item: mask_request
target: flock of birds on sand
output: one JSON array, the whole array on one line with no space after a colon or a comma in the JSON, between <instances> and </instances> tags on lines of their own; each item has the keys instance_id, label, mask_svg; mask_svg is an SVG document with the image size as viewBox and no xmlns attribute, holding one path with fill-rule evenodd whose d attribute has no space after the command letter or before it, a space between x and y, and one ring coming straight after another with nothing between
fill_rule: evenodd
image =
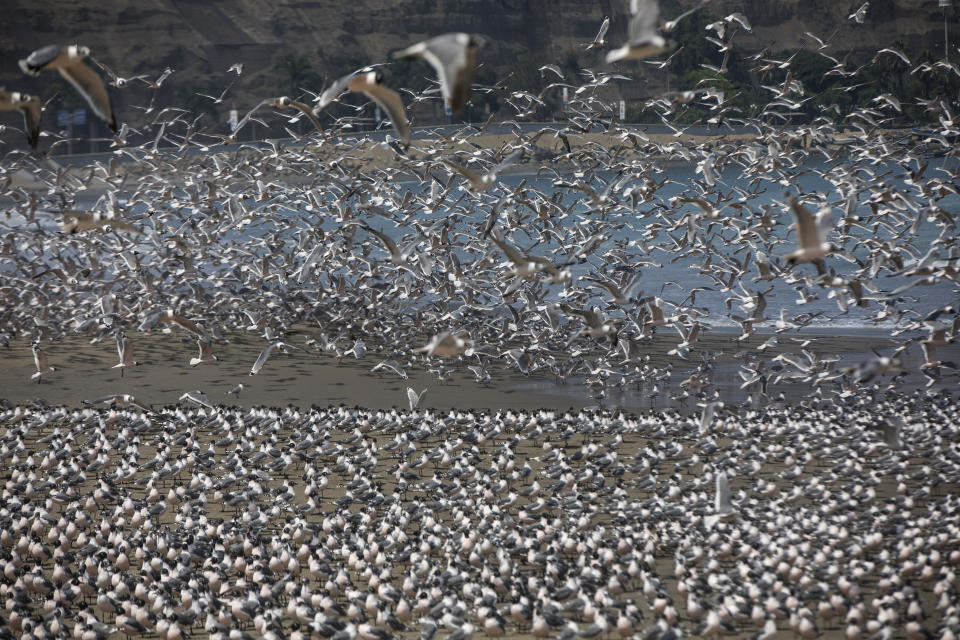
<instances>
[{"instance_id":1,"label":"flock of birds on sand","mask_svg":"<svg viewBox=\"0 0 960 640\"><path fill-rule=\"evenodd\" d=\"M473 637L624 638L738 637L956 638L960 628L956 575L960 562L960 411L948 392L917 392L841 404L826 402L737 413L721 407L696 417L669 410L639 417L595 411L472 412L419 410L174 408L154 413L135 408L8 407L0 411L0 454L5 476L0 509L0 639L136 637L295 640L469 639Z\"/></svg>"},{"instance_id":2,"label":"flock of birds on sand","mask_svg":"<svg viewBox=\"0 0 960 640\"><path fill-rule=\"evenodd\" d=\"M486 636L659 638L844 634L848 638L955 638L960 631L956 578L960 548L956 365L937 356L960 330L957 299L918 309L913 288L958 282L954 141L960 124L946 96L924 104L935 122L919 141L885 129L904 111L896 95L881 94L870 108L825 107L810 124L791 124L796 110L814 99L790 73L791 58L751 57L771 96L754 117L737 111L723 91L704 86L647 100L677 136L665 144L617 121L605 85L630 79L617 71L540 69L552 82L538 94L494 88L516 113L512 133L495 149L480 145L491 121L454 131L412 131L404 103L435 98L386 86L383 64L361 68L310 98L265 98L226 135L204 130L201 118L174 106L143 105L139 131L115 113L101 70L118 92L136 80L157 88L172 76L122 78L80 46L48 46L19 63L31 75L57 70L116 134L112 159L80 169L58 167L50 157L8 148L0 165L0 344L29 339L39 382L57 377L56 343L71 334L116 341L121 379L146 332L174 333L198 345L190 366L217 366L237 331L263 335L263 349L248 373L256 376L275 356L380 358L373 371L405 379L419 366L444 379L464 368L482 385L497 376L497 366L564 379L581 377L598 399L611 386L663 382L680 362L700 362L680 387L701 409L688 417L669 410L639 417L616 412L434 412L421 406L424 395L408 388L409 410L229 408L200 389L185 392L182 406L158 408L117 388L77 409L6 405L0 413L0 601L0 640L155 635L160 638L388 640L393 637L457 640ZM767 316L769 285L786 282L803 302L832 297L839 317L854 310L903 338L893 351L849 367L818 351L816 336L789 336L818 319L814 313ZM695 295L705 290L725 292L744 345L760 325L776 327L764 344L739 353L740 375L754 402L738 410L710 393L711 357L696 345L709 320ZM440 97L455 115L469 103L479 39L454 32L413 45L395 55L423 59L435 69ZM632 0L628 42L606 56L618 65L670 53L669 33L699 5L662 25L656 0ZM387 113L395 135L378 144L355 134L356 118L323 119L345 92L364 94ZM292 110L314 130L289 142L236 144L240 130L267 108ZM643 295L644 274L678 258L697 258L704 287ZM750 139L687 140L674 119L692 103L708 110L710 125L752 130ZM28 145L36 151L44 137L40 99L3 90L0 111L22 111ZM520 125L561 89L569 89L568 120L531 130ZM709 25L710 39L729 54L735 33L752 28L737 12ZM936 389L904 391L905 352L922 348L920 371ZM784 380L807 385L814 395L794 407L777 401L767 387ZM653 364L646 350L657 331L678 334L667 367ZM689 184L670 184L663 167L677 161L697 167ZM946 60L910 66L917 77L960 73ZM852 86L859 75L833 57L829 37L817 49ZM509 187L501 176L517 169L553 181L546 192L525 178ZM802 193L797 178L815 171L834 191ZM765 353L776 342L797 341L802 355ZM370 147L389 155L384 167L363 162ZM862 29L868 2L841 29ZM606 47L607 19L587 50ZM151 141L133 146L127 139L150 132ZM793 190L770 203L766 190ZM876 53L909 61L898 49ZM42 187L20 185L24 173Z\"/></svg>"}]
</instances>

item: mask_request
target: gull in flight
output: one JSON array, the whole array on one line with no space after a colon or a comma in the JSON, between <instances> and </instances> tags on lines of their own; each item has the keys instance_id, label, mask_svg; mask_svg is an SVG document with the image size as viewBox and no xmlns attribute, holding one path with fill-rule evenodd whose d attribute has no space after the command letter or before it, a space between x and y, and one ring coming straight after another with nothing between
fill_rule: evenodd
<instances>
[{"instance_id":1,"label":"gull in flight","mask_svg":"<svg viewBox=\"0 0 960 640\"><path fill-rule=\"evenodd\" d=\"M136 400L134 396L130 394L113 394L89 400L82 400L82 404L89 405L122 402L136 407L147 413L154 413L152 408Z\"/></svg>"},{"instance_id":2,"label":"gull in flight","mask_svg":"<svg viewBox=\"0 0 960 640\"><path fill-rule=\"evenodd\" d=\"M110 226L116 229L143 235L140 230L132 225L109 214L98 212L63 211L62 233L69 235L84 231Z\"/></svg>"},{"instance_id":3,"label":"gull in flight","mask_svg":"<svg viewBox=\"0 0 960 640\"><path fill-rule=\"evenodd\" d=\"M604 19L597 34L592 42L586 45L586 49L589 50L605 46L606 43L605 36L609 28L610 22L609 16L604 18Z\"/></svg>"},{"instance_id":4,"label":"gull in flight","mask_svg":"<svg viewBox=\"0 0 960 640\"><path fill-rule=\"evenodd\" d=\"M31 379L36 379L38 384L42 383L42 377L57 370L48 364L46 353L39 347L39 341L34 341L31 346L37 371L31 377Z\"/></svg>"},{"instance_id":5,"label":"gull in flight","mask_svg":"<svg viewBox=\"0 0 960 640\"><path fill-rule=\"evenodd\" d=\"M628 43L623 46L608 53L606 60L610 63L625 59L643 59L659 54L667 48L666 41L658 32L659 7L658 0L631 0L630 10L631 16L628 28Z\"/></svg>"},{"instance_id":6,"label":"gull in flight","mask_svg":"<svg viewBox=\"0 0 960 640\"><path fill-rule=\"evenodd\" d=\"M708 529L712 527L716 522L727 519L737 514L737 508L733 505L727 476L724 471L719 471L716 476L716 492L714 510L714 514L710 515L705 518L705 524Z\"/></svg>"},{"instance_id":7,"label":"gull in flight","mask_svg":"<svg viewBox=\"0 0 960 640\"><path fill-rule=\"evenodd\" d=\"M212 353L212 340L209 338L198 337L197 342L199 350L199 356L192 358L189 362L189 366L195 366L203 363L214 362L218 361L217 356Z\"/></svg>"},{"instance_id":8,"label":"gull in flight","mask_svg":"<svg viewBox=\"0 0 960 640\"><path fill-rule=\"evenodd\" d=\"M459 174L468 180L470 185L470 189L474 191L483 191L488 189L496 183L498 173L507 167L521 160L525 151L521 148L514 151L507 156L487 172L481 175L465 167L446 159L442 160L443 164L453 171Z\"/></svg>"},{"instance_id":9,"label":"gull in flight","mask_svg":"<svg viewBox=\"0 0 960 640\"><path fill-rule=\"evenodd\" d=\"M186 400L207 408L212 409L214 408L204 393L199 390L195 390L184 393L179 399L181 401Z\"/></svg>"},{"instance_id":10,"label":"gull in flight","mask_svg":"<svg viewBox=\"0 0 960 640\"><path fill-rule=\"evenodd\" d=\"M446 106L454 114L459 113L467 103L472 83L476 61L477 40L467 33L448 33L413 45L394 54L394 58L423 58L436 70L440 84L441 92Z\"/></svg>"},{"instance_id":11,"label":"gull in flight","mask_svg":"<svg viewBox=\"0 0 960 640\"><path fill-rule=\"evenodd\" d=\"M37 75L42 71L56 69L84 97L93 111L115 132L119 129L104 82L84 61L90 54L89 47L74 45L64 47L57 45L50 45L32 52L27 58L19 60L19 65L24 72L30 75Z\"/></svg>"},{"instance_id":12,"label":"gull in flight","mask_svg":"<svg viewBox=\"0 0 960 640\"><path fill-rule=\"evenodd\" d=\"M232 130L231 135L235 136L249 120L256 111L265 106L271 106L279 110L283 110L291 108L297 109L305 115L312 123L318 131L322 132L323 128L314 111L305 103L291 99L287 95L263 100L245 115Z\"/></svg>"},{"instance_id":13,"label":"gull in flight","mask_svg":"<svg viewBox=\"0 0 960 640\"><path fill-rule=\"evenodd\" d=\"M406 391L411 412L418 409L423 398L428 389L424 388L418 395L413 388L407 387Z\"/></svg>"},{"instance_id":14,"label":"gull in flight","mask_svg":"<svg viewBox=\"0 0 960 640\"><path fill-rule=\"evenodd\" d=\"M18 92L9 92L0 87L0 111L12 111L17 110L21 111L24 119L25 131L31 149L36 150L39 138L42 115L42 106L39 98Z\"/></svg>"},{"instance_id":15,"label":"gull in flight","mask_svg":"<svg viewBox=\"0 0 960 640\"><path fill-rule=\"evenodd\" d=\"M173 323L182 327L200 338L206 337L203 331L194 323L185 317L178 315L171 309L166 310L153 313L146 318L138 327L138 331L149 331L156 327L159 323Z\"/></svg>"},{"instance_id":16,"label":"gull in flight","mask_svg":"<svg viewBox=\"0 0 960 640\"><path fill-rule=\"evenodd\" d=\"M111 368L120 368L121 372L121 377L123 377L125 368L135 366L139 364L133 357L133 349L129 340L122 331L116 334L116 340L118 352L120 358L120 362Z\"/></svg>"},{"instance_id":17,"label":"gull in flight","mask_svg":"<svg viewBox=\"0 0 960 640\"><path fill-rule=\"evenodd\" d=\"M444 331L432 337L427 345L416 350L419 352L424 353L428 356L454 357L463 354L471 355L473 344L469 338L460 337L467 334L464 332Z\"/></svg>"},{"instance_id":18,"label":"gull in flight","mask_svg":"<svg viewBox=\"0 0 960 640\"><path fill-rule=\"evenodd\" d=\"M337 80L319 96L317 106L312 110L315 118L323 109L347 91L361 93L373 100L386 111L397 133L405 145L410 145L410 128L406 117L402 100L397 93L383 84L383 75L380 70L367 67L347 75Z\"/></svg>"},{"instance_id":19,"label":"gull in flight","mask_svg":"<svg viewBox=\"0 0 960 640\"><path fill-rule=\"evenodd\" d=\"M274 349L279 349L283 350L289 348L305 351L305 350L292 344L280 341L271 344L260 353L257 359L251 368L249 375L256 375L266 363Z\"/></svg>"},{"instance_id":20,"label":"gull in flight","mask_svg":"<svg viewBox=\"0 0 960 640\"><path fill-rule=\"evenodd\" d=\"M796 227L799 246L797 250L784 256L790 265L812 262L816 265L818 272L821 276L826 274L826 268L823 258L835 251L834 245L825 241L824 227L832 220L830 207L823 207L815 216L795 198L790 196L790 206L796 219Z\"/></svg>"}]
</instances>

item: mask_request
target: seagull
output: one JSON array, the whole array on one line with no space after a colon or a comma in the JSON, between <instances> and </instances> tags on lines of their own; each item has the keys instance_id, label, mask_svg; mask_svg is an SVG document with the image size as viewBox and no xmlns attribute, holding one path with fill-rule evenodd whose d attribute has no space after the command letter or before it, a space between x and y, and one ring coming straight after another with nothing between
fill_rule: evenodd
<instances>
[{"instance_id":1,"label":"seagull","mask_svg":"<svg viewBox=\"0 0 960 640\"><path fill-rule=\"evenodd\" d=\"M423 398L428 389L424 388L418 395L413 388L407 387L406 391L409 403L410 410L414 411L418 409Z\"/></svg>"},{"instance_id":2,"label":"seagull","mask_svg":"<svg viewBox=\"0 0 960 640\"><path fill-rule=\"evenodd\" d=\"M305 103L291 99L287 95L263 100L245 115L232 130L231 135L236 135L239 130L246 124L255 112L264 106L271 106L277 109L282 110L293 108L297 109L309 118L318 131L322 132L323 128L314 111Z\"/></svg>"},{"instance_id":3,"label":"seagull","mask_svg":"<svg viewBox=\"0 0 960 640\"><path fill-rule=\"evenodd\" d=\"M423 58L434 67L438 76L445 105L454 114L459 113L467 103L472 83L476 61L477 40L467 33L448 33L413 45L394 54L394 58Z\"/></svg>"},{"instance_id":4,"label":"seagull","mask_svg":"<svg viewBox=\"0 0 960 640\"><path fill-rule=\"evenodd\" d=\"M244 383L239 383L233 388L225 392L226 395L235 395L239 398L239 394L243 391L244 387Z\"/></svg>"},{"instance_id":5,"label":"seagull","mask_svg":"<svg viewBox=\"0 0 960 640\"><path fill-rule=\"evenodd\" d=\"M38 341L34 341L31 346L37 371L31 377L31 379L36 379L38 384L42 383L42 378L43 376L56 371L56 369L48 365L46 353L40 348Z\"/></svg>"},{"instance_id":6,"label":"seagull","mask_svg":"<svg viewBox=\"0 0 960 640\"><path fill-rule=\"evenodd\" d=\"M592 42L586 45L586 49L589 50L605 46L606 43L605 36L608 30L610 24L610 20L609 16L606 16L603 21L597 34Z\"/></svg>"},{"instance_id":7,"label":"seagull","mask_svg":"<svg viewBox=\"0 0 960 640\"><path fill-rule=\"evenodd\" d=\"M784 256L790 265L812 262L816 265L818 272L821 276L826 274L826 267L823 258L836 250L831 243L826 242L824 236L824 227L830 219L831 213L829 207L822 208L815 216L795 198L791 196L789 202L796 219L799 249Z\"/></svg>"},{"instance_id":8,"label":"seagull","mask_svg":"<svg viewBox=\"0 0 960 640\"><path fill-rule=\"evenodd\" d=\"M251 368L249 375L257 375L269 358L273 350L278 348L282 350L288 348L298 349L302 351L306 351L299 347L282 341L278 341L271 344L260 353L257 359Z\"/></svg>"},{"instance_id":9,"label":"seagull","mask_svg":"<svg viewBox=\"0 0 960 640\"><path fill-rule=\"evenodd\" d=\"M197 342L199 349L199 356L192 358L189 363L191 367L204 363L219 361L218 360L217 356L212 353L212 340L208 338L204 338L198 337Z\"/></svg>"},{"instance_id":10,"label":"seagull","mask_svg":"<svg viewBox=\"0 0 960 640\"><path fill-rule=\"evenodd\" d=\"M727 475L723 470L716 474L716 494L715 499L714 514L710 515L705 518L705 524L709 530L717 521L725 520L737 513L737 509L732 503Z\"/></svg>"},{"instance_id":11,"label":"seagull","mask_svg":"<svg viewBox=\"0 0 960 640\"><path fill-rule=\"evenodd\" d=\"M36 150L38 144L42 115L42 106L38 97L16 92L9 92L0 87L0 111L10 111L17 110L21 111L24 119L25 131L31 149Z\"/></svg>"},{"instance_id":12,"label":"seagull","mask_svg":"<svg viewBox=\"0 0 960 640\"><path fill-rule=\"evenodd\" d=\"M607 53L606 61L610 63L625 59L643 59L659 54L667 48L666 42L657 30L659 15L659 9L658 0L631 0L630 10L631 16L628 29L628 44Z\"/></svg>"},{"instance_id":13,"label":"seagull","mask_svg":"<svg viewBox=\"0 0 960 640\"><path fill-rule=\"evenodd\" d=\"M865 21L867 11L869 7L869 2L864 2L857 11L853 13L848 16L848 20L852 20L858 24L863 24Z\"/></svg>"},{"instance_id":14,"label":"seagull","mask_svg":"<svg viewBox=\"0 0 960 640\"><path fill-rule=\"evenodd\" d=\"M186 400L207 408L212 409L214 408L202 391L197 390L187 392L180 396L179 400Z\"/></svg>"},{"instance_id":15,"label":"seagull","mask_svg":"<svg viewBox=\"0 0 960 640\"><path fill-rule=\"evenodd\" d=\"M152 408L136 400L134 396L130 394L113 394L89 400L82 400L82 404L88 405L103 404L122 402L136 407L147 413L154 413Z\"/></svg>"},{"instance_id":16,"label":"seagull","mask_svg":"<svg viewBox=\"0 0 960 640\"><path fill-rule=\"evenodd\" d=\"M194 323L188 319L175 313L173 309L167 309L167 310L156 312L149 315L138 327L138 331L150 331L160 323L173 323L178 325L200 338L205 338L206 336L202 330Z\"/></svg>"},{"instance_id":17,"label":"seagull","mask_svg":"<svg viewBox=\"0 0 960 640\"><path fill-rule=\"evenodd\" d=\"M88 230L97 229L108 226L121 230L141 235L144 233L132 225L109 214L97 212L64 211L61 230L65 234L69 235Z\"/></svg>"},{"instance_id":18,"label":"seagull","mask_svg":"<svg viewBox=\"0 0 960 640\"><path fill-rule=\"evenodd\" d=\"M496 165L483 175L478 174L465 167L446 159L442 160L443 164L453 171L459 174L468 180L471 190L476 191L483 191L488 189L496 183L498 173L507 167L521 160L525 154L522 148L514 151L504 158Z\"/></svg>"},{"instance_id":19,"label":"seagull","mask_svg":"<svg viewBox=\"0 0 960 640\"><path fill-rule=\"evenodd\" d=\"M133 359L133 348L128 338L121 332L116 333L116 340L118 352L120 358L120 362L111 368L120 368L121 372L121 377L123 377L125 368L140 364Z\"/></svg>"},{"instance_id":20,"label":"seagull","mask_svg":"<svg viewBox=\"0 0 960 640\"><path fill-rule=\"evenodd\" d=\"M119 129L104 82L84 61L91 54L88 47L76 45L65 47L58 45L50 45L32 52L27 58L19 60L19 65L24 72L30 75L38 75L40 71L55 69L83 95L93 111L115 132Z\"/></svg>"},{"instance_id":21,"label":"seagull","mask_svg":"<svg viewBox=\"0 0 960 640\"><path fill-rule=\"evenodd\" d=\"M461 337L462 332L445 331L432 337L427 345L416 350L419 352L424 353L428 356L454 357L471 351L473 343L470 339Z\"/></svg>"},{"instance_id":22,"label":"seagull","mask_svg":"<svg viewBox=\"0 0 960 640\"><path fill-rule=\"evenodd\" d=\"M405 114L403 102L397 93L383 84L383 75L381 70L368 67L347 75L337 80L319 96L317 106L312 110L315 119L323 109L335 100L346 91L361 93L373 100L386 111L396 131L405 145L410 145L410 128Z\"/></svg>"}]
</instances>

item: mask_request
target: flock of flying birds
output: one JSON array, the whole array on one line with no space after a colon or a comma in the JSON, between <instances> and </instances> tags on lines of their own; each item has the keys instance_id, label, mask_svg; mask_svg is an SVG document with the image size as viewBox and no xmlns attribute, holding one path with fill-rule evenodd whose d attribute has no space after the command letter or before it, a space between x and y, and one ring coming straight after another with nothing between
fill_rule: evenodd
<instances>
[{"instance_id":1,"label":"flock of flying birds","mask_svg":"<svg viewBox=\"0 0 960 640\"><path fill-rule=\"evenodd\" d=\"M276 356L382 358L373 369L406 379L411 368L427 367L444 380L462 366L484 385L503 367L584 381L599 398L609 386L661 382L673 367L657 367L646 352L657 331L678 334L672 362L701 361L682 387L703 402L696 417L668 411L637 417L599 412L431 412L411 388L408 410L228 408L196 390L183 394L190 407L156 408L120 390L83 408L4 407L0 426L0 638L101 640L120 633L162 638L388 640L393 637L468 640L473 636L672 638L742 633L770 639L789 630L805 639L842 631L847 638L958 637L958 407L948 388L957 367L937 357L960 330L956 299L918 309L913 288L957 283L955 103L942 96L924 105L936 121L920 141L885 129L903 110L893 94L848 113L826 106L810 124L790 124L799 107L813 98L790 73L791 59L753 58L771 96L754 117L736 111L725 92L705 86L655 97L646 102L678 136L665 144L615 120L605 85L630 79L609 70L567 75L554 64L540 69L554 81L540 93L503 92L517 119L497 149L481 146L489 124L412 132L401 94L386 86L380 64L332 82L311 104L285 96L263 100L227 136L207 131L182 108L144 107L153 140L135 147L86 48L50 46L20 61L27 73L58 70L116 133L114 158L83 169L64 169L37 155L7 149L0 165L0 339L31 340L38 382L57 376L56 342L69 334L116 340L120 373L138 365L134 349L146 332L176 333L198 346L189 366L218 366L237 330L263 335L263 350L249 370L254 377ZM818 351L816 336L802 336L803 355L768 357L764 349L814 321L814 314L767 316L769 284L785 282L803 302L832 297L839 316L855 310L904 338L893 352L848 368ZM762 401L737 412L709 394L711 362L697 344L710 319L694 299L703 289L724 292L744 342L768 322L776 333L740 355L743 386L760 401L779 380L801 382L819 394L795 408ZM456 113L470 100L478 39L447 33L396 53L425 59L436 71L442 100ZM669 53L668 34L690 11L661 26L656 0L632 0L628 42L606 56L611 64ZM367 95L388 114L396 136L379 145L352 134L351 117L324 124L324 109L348 91ZM238 132L265 107L296 110L316 130L293 141L235 145ZM644 274L678 258L696 258L704 287L644 296ZM752 130L751 138L686 139L674 118L692 102L709 111L710 124ZM0 91L0 110L22 110L30 147L43 140L39 99ZM551 90L571 93L566 122L523 127ZM906 351L923 349L921 371L939 390L898 393ZM726 52L750 20L734 13L708 26ZM671 184L664 167L678 161L697 167L689 184ZM797 178L815 171L833 192L801 192ZM913 67L912 74L960 74L955 64L945 61ZM510 168L538 176L508 186L501 177ZM384 167L363 161L371 146L390 155ZM856 72L837 60L831 73L858 83ZM118 91L130 83L98 63ZM606 20L588 49L605 48ZM30 190L17 182L24 171L43 187ZM770 203L763 193L786 188L791 192ZM844 28L864 23L865 3ZM818 51L831 60L829 37Z\"/></svg>"},{"instance_id":2,"label":"flock of flying birds","mask_svg":"<svg viewBox=\"0 0 960 640\"><path fill-rule=\"evenodd\" d=\"M846 397L869 383L895 386L905 373L900 356L919 342L924 354L919 368L932 385L956 377L956 364L938 357L937 349L954 342L960 323L957 300L938 300L936 308L916 308L913 287L957 282L959 256L950 198L957 198L952 139L958 132L954 104L941 97L925 104L938 123L922 141L889 133L882 127L903 111L897 97L887 94L843 117L830 105L809 125L787 126L797 108L812 98L790 74L790 61L756 57L758 72L785 74L757 118L736 111L722 91L700 87L648 100L678 137L685 131L670 119L692 101L710 108L710 123L754 130L753 139L659 143L610 117L603 85L629 79L616 73L583 71L581 85L551 64L540 71L557 79L537 96L517 90L503 97L518 112L512 135L495 149L477 143L489 125L467 125L452 134L426 131L413 140L401 95L384 85L380 64L366 67L334 82L309 105L285 96L263 100L226 136L206 133L183 109L148 107L154 141L132 147L86 47L53 45L37 50L19 62L25 73L58 70L115 132L113 159L68 171L34 155L6 152L2 196L7 201L0 269L4 298L3 339L30 336L38 382L56 373L46 354L47 342L71 332L116 337L120 372L135 365L133 332L176 328L197 341L198 354L189 365L215 363L231 329L261 332L267 342L249 373L256 376L273 352L364 356L368 344L384 359L374 368L407 378L407 370L445 357L467 365L481 384L491 380L490 365L498 361L525 374L546 370L559 379L581 376L600 399L609 385L626 386L663 378L643 350L658 329L677 332L676 361L689 360L710 317L695 301L700 290L727 292L727 318L741 325L746 340L765 322L777 332L756 351L741 352L741 375L754 400L766 398L768 381L801 380L820 392ZM818 354L815 339L802 340L805 359L784 354L768 361L762 352L784 334L811 324L821 313L767 315L769 283L789 283L801 304L824 296L835 299L839 316L854 308L898 334L914 332L891 353L848 368ZM453 32L402 49L394 57L425 59L436 71L442 101L456 114L469 101L479 39ZM382 143L394 163L372 169L361 163L364 141L343 135L353 119L341 118L323 130L322 111L348 91L365 94L387 112L397 136ZM265 106L297 109L317 130L288 145L275 141L218 150ZM668 50L665 35L693 8L660 28L657 2L633 1L628 43L606 56L609 61L646 58ZM642 294L643 273L680 258L696 258L705 284L674 297ZM520 126L553 90L572 89L568 121L532 130ZM3 92L3 108L21 108L32 147L41 139L38 98ZM727 53L738 30L751 29L747 17L736 12L707 26ZM696 166L697 177L666 198L664 165L677 159ZM834 192L799 192L797 177L816 172ZM704 353L699 371L685 382L703 398L712 354ZM510 167L536 174L537 182L506 186L500 178ZM946 61L914 68L913 74L960 73ZM25 170L46 188L29 190L13 182ZM831 73L856 80L857 73L838 61ZM843 127L854 130L843 149L832 143ZM587 50L605 45L608 19ZM295 336L304 326L321 328L298 345ZM766 190L786 188L782 201L762 199ZM98 62L120 90L130 83ZM889 275L907 279L906 285L883 289ZM867 4L850 16L851 28L863 22ZM795 222L791 230L776 223L788 210ZM902 52L886 48L875 55L909 58ZM918 232L937 226L926 246ZM554 152L544 159L542 141L552 141ZM823 57L831 44L818 39Z\"/></svg>"}]
</instances>

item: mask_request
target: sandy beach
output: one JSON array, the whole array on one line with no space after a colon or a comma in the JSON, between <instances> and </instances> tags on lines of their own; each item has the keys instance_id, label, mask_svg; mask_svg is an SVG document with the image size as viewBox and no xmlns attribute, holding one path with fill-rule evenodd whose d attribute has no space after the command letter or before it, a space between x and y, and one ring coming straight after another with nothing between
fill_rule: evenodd
<instances>
[{"instance_id":1,"label":"sandy beach","mask_svg":"<svg viewBox=\"0 0 960 640\"><path fill-rule=\"evenodd\" d=\"M122 370L112 367L120 361L112 334L95 344L82 335L67 335L45 347L51 367L58 369L39 384L30 377L36 370L28 342L14 339L1 353L4 359L0 371L0 399L19 405L37 399L53 405L80 406L83 400L120 393L132 394L143 403L160 406L174 404L183 393L201 389L214 404L249 406L361 406L372 409L407 406L406 388L428 389L422 406L438 409L561 409L604 406L632 411L654 407L695 408L697 399L670 400L685 390L681 385L706 354L716 361L705 393L716 391L729 402L744 401L749 392L740 389L739 362L775 334L757 335L742 341L734 334L718 329L704 333L686 361L667 354L680 340L675 334L666 332L641 345L640 357L649 356L648 367L674 367L654 398L648 385L617 387L615 377L607 381L606 397L600 403L583 383L583 371L562 382L543 368L524 376L501 360L490 360L490 383L478 384L467 365L476 364L476 358L433 358L429 363L420 356L410 355L407 380L391 373L370 371L386 357L383 345L368 344L366 357L360 361L351 354L341 359L307 343L321 332L299 325L288 335L288 342L305 349L273 354L259 374L252 376L248 372L261 351L271 344L256 332L233 331L213 343L218 361L190 367L189 360L197 354L196 339L184 331L129 334L138 366ZM836 336L787 334L777 336L779 343L762 351L768 359L780 353L799 354L804 350L841 359L837 367L860 365L875 357L872 350L889 352L895 343L878 332L869 333L848 331ZM918 368L922 360L916 346L901 357L906 376L898 387L906 392L927 384ZM797 400L812 391L810 384L788 380L769 385L768 396ZM943 360L960 359L960 346L953 344L943 348ZM956 378L945 377L932 388L956 391ZM238 397L225 394L241 382L245 387ZM874 382L890 381L892 373Z\"/></svg>"}]
</instances>

